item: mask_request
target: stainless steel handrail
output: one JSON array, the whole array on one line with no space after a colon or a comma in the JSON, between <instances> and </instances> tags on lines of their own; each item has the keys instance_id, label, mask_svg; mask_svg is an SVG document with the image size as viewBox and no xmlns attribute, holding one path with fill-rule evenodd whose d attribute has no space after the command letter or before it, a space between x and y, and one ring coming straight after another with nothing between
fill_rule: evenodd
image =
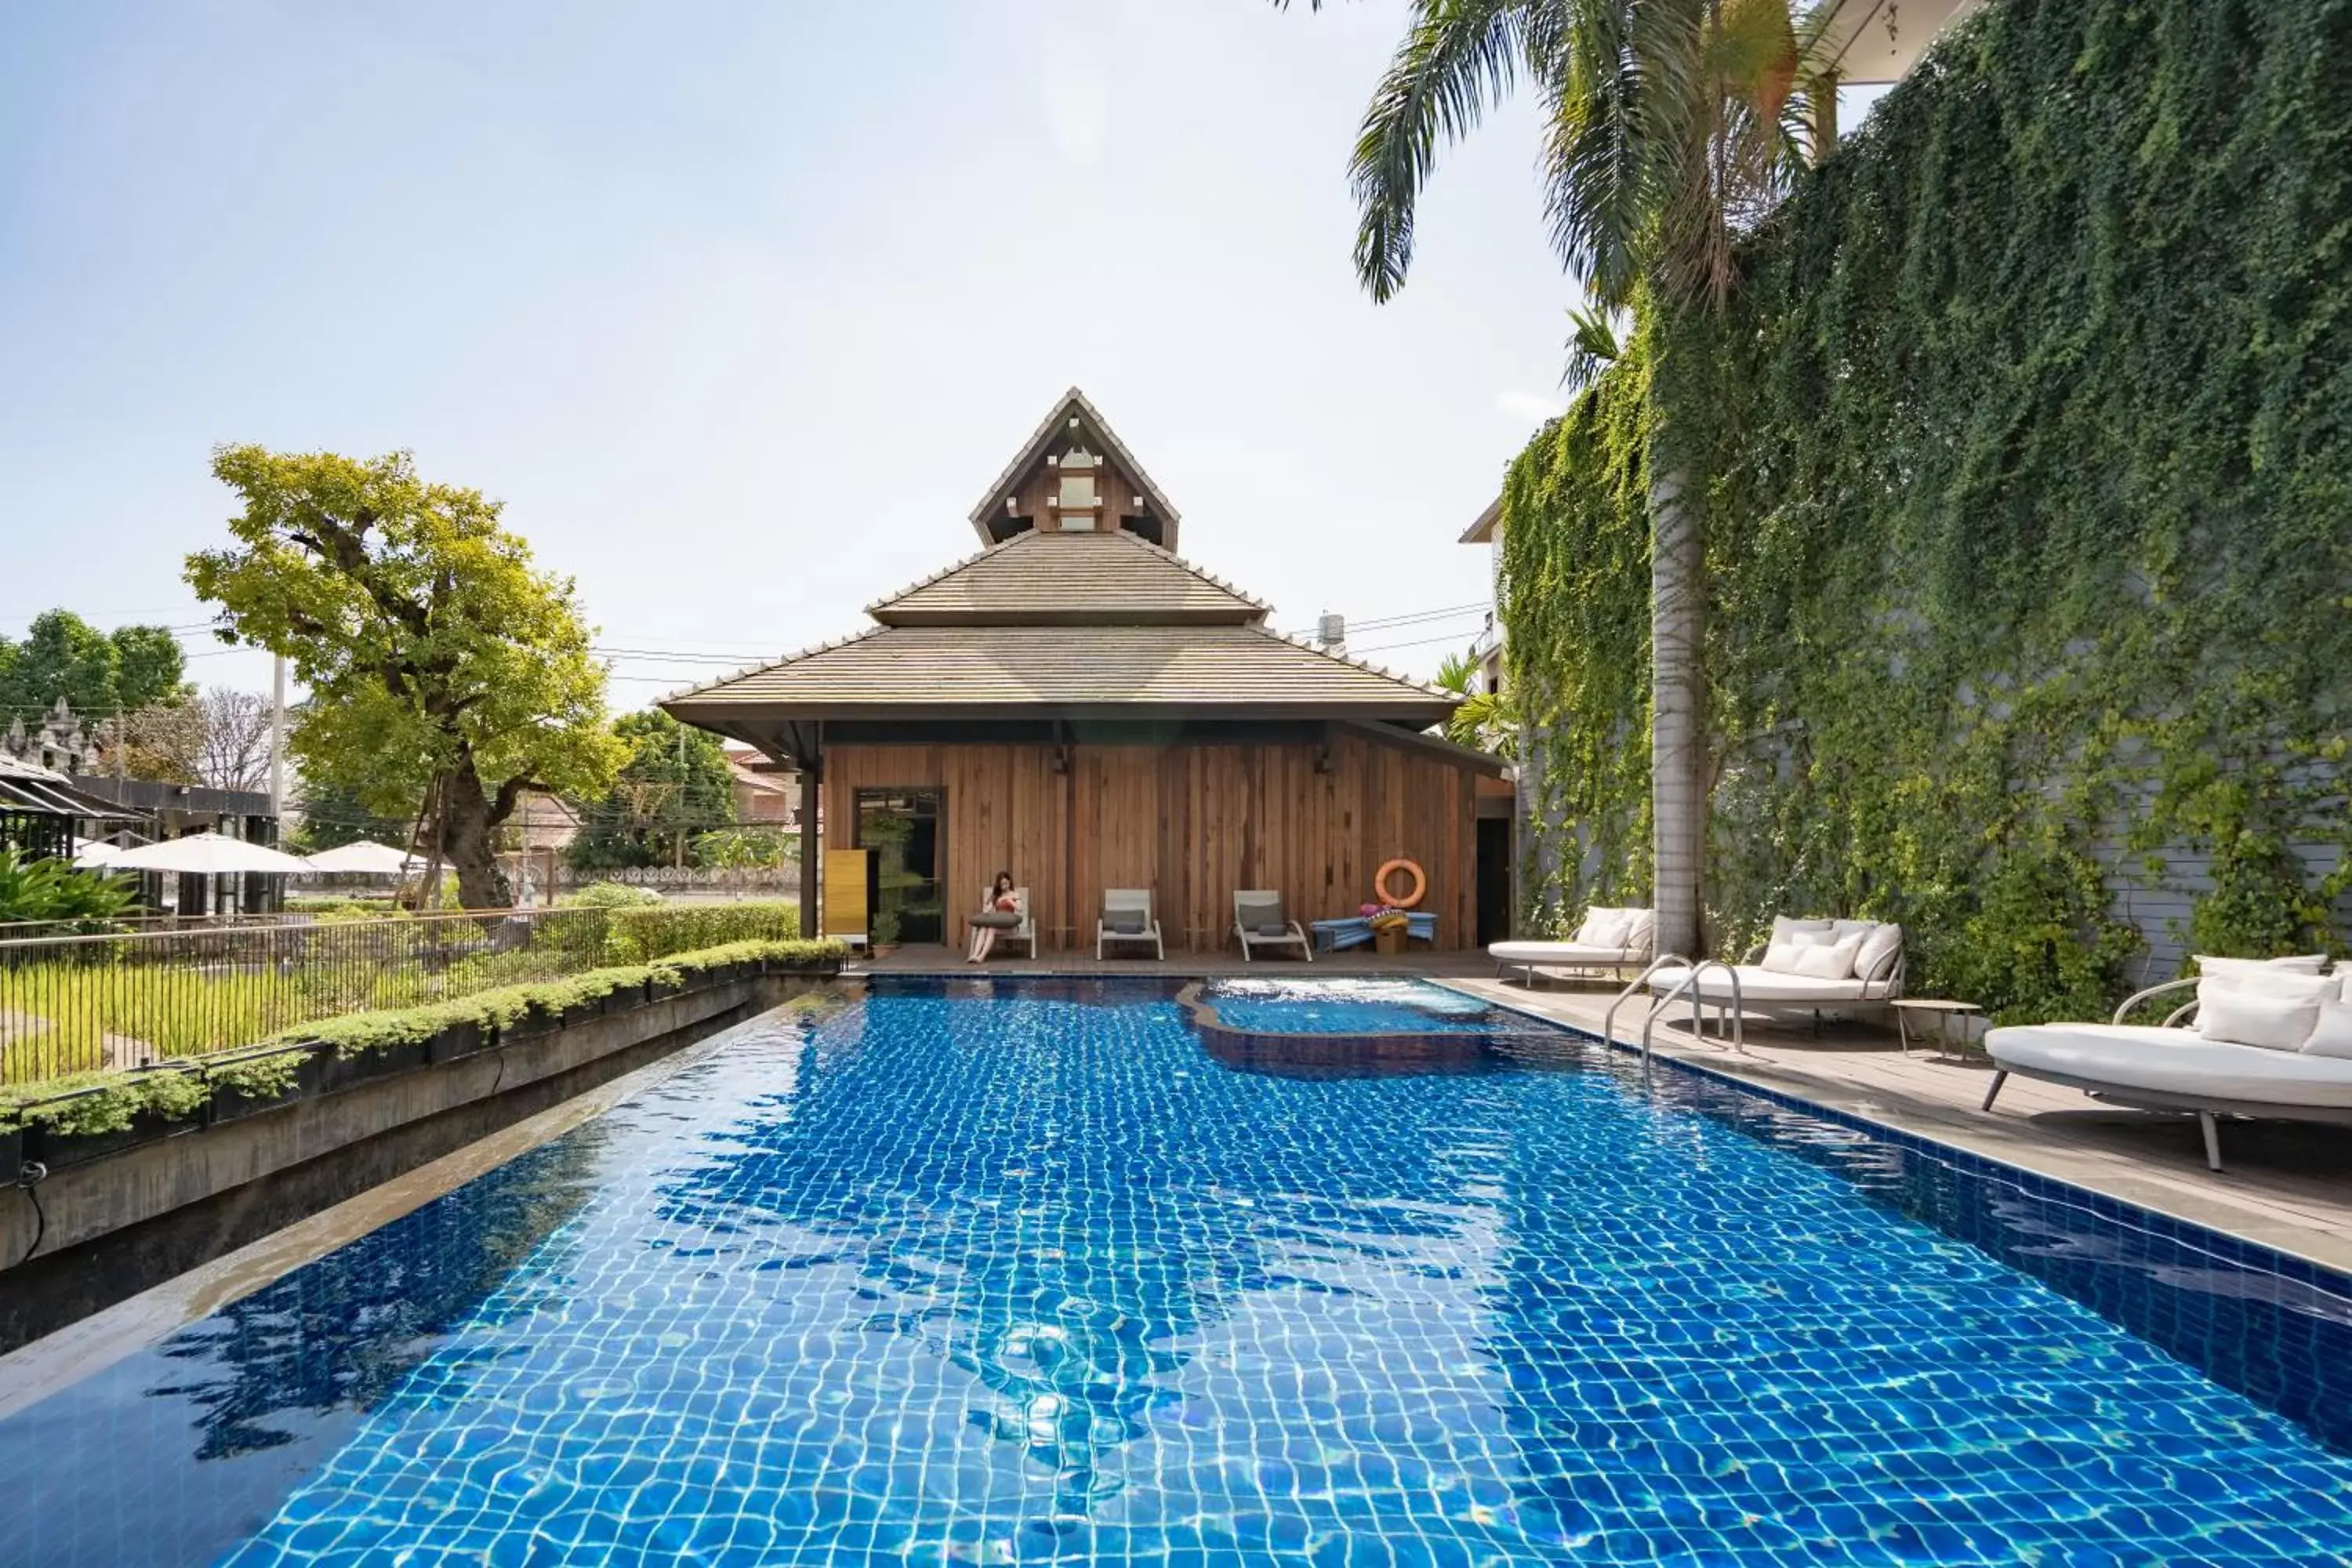
<instances>
[{"instance_id":1,"label":"stainless steel handrail","mask_svg":"<svg viewBox=\"0 0 2352 1568\"><path fill-rule=\"evenodd\" d=\"M1723 961L1711 959L1699 962L1652 1008L1644 1022L1641 1043L1641 1054L1643 1069L1647 1072L1651 1055L1651 1044L1655 1017L1686 991L1690 991L1708 969L1721 969L1731 981L1733 1047L1738 1053L1744 1054L1744 1027L1740 982L1736 969ZM1702 1006L1706 999L1703 992L1692 991L1692 1019L1694 1037L1704 1041Z\"/></svg>"},{"instance_id":2,"label":"stainless steel handrail","mask_svg":"<svg viewBox=\"0 0 2352 1568\"><path fill-rule=\"evenodd\" d=\"M1691 961L1679 954L1668 953L1658 956L1632 982L1620 991L1604 1016L1603 1045L1613 1046L1613 1019L1622 1004L1643 987L1659 969L1676 964L1687 966Z\"/></svg>"}]
</instances>

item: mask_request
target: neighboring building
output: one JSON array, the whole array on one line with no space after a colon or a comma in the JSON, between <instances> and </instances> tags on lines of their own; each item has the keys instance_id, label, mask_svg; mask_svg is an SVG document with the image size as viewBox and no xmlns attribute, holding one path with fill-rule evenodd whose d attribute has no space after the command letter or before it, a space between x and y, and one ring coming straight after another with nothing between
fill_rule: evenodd
<instances>
[{"instance_id":1,"label":"neighboring building","mask_svg":"<svg viewBox=\"0 0 2352 1568\"><path fill-rule=\"evenodd\" d=\"M723 748L732 780L732 795L735 818L740 825L785 826L795 822L800 789L798 773L764 757L758 750L745 745L732 745Z\"/></svg>"},{"instance_id":2,"label":"neighboring building","mask_svg":"<svg viewBox=\"0 0 2352 1568\"><path fill-rule=\"evenodd\" d=\"M581 832L581 819L575 808L560 797L540 789L525 790L512 814L499 830L504 847L498 857L511 882L518 903L549 902L561 877L563 854Z\"/></svg>"},{"instance_id":3,"label":"neighboring building","mask_svg":"<svg viewBox=\"0 0 2352 1568\"><path fill-rule=\"evenodd\" d=\"M1150 888L1170 947L1228 947L1235 889L1278 889L1300 921L1354 914L1384 860L1408 857L1424 868L1442 948L1463 950L1477 936L1476 810L1482 793L1508 796L1498 763L1423 732L1454 710L1454 697L1282 637L1267 627L1268 607L1177 557L1179 514L1082 393L1070 391L969 514L986 550L869 608L876 626L855 637L667 700L674 717L752 746L818 784L826 847L888 848L881 900L907 942L958 942L992 872L1007 868L1030 889L1037 928L1046 945L1091 946L1105 888Z\"/></svg>"},{"instance_id":4,"label":"neighboring building","mask_svg":"<svg viewBox=\"0 0 2352 1568\"><path fill-rule=\"evenodd\" d=\"M12 850L28 858L72 858L77 837L89 837L137 821L135 815L79 788L67 774L0 749L0 849Z\"/></svg>"},{"instance_id":5,"label":"neighboring building","mask_svg":"<svg viewBox=\"0 0 2352 1568\"><path fill-rule=\"evenodd\" d=\"M1504 637L1499 616L1500 578L1502 561L1501 517L1502 500L1499 494L1479 515L1473 524L1461 535L1460 543L1488 545L1490 553L1490 599L1485 625L1472 650L1478 662L1476 690L1499 694L1504 683Z\"/></svg>"}]
</instances>

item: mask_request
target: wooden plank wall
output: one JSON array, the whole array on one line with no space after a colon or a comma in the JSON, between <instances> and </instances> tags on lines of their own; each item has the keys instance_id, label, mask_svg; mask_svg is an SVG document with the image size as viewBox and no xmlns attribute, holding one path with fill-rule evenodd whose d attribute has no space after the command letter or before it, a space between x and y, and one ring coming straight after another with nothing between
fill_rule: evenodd
<instances>
[{"instance_id":1,"label":"wooden plank wall","mask_svg":"<svg viewBox=\"0 0 2352 1568\"><path fill-rule=\"evenodd\" d=\"M854 842L855 791L861 787L934 787L943 790L950 942L961 942L961 923L995 870L1007 868L1029 889L1044 946L1091 948L1105 887L1150 887L1171 949L1230 949L1233 891L1240 888L1278 888L1301 921L1349 915L1371 897L1370 878L1382 861L1399 855L1418 861L1430 879L1423 908L1439 914L1439 946L1455 952L1474 945L1475 899L1475 773L1440 757L1350 734L1333 738L1328 769L1318 771L1323 749L1308 743L1073 746L1069 772L1056 772L1053 747L1024 745L836 746L827 754L824 814L826 845L847 848Z\"/></svg>"}]
</instances>

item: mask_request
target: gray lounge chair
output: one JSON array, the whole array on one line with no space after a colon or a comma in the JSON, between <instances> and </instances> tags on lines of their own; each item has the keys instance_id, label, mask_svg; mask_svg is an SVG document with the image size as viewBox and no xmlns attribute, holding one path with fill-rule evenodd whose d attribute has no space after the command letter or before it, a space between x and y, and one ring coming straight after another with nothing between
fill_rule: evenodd
<instances>
[{"instance_id":1,"label":"gray lounge chair","mask_svg":"<svg viewBox=\"0 0 2352 1568\"><path fill-rule=\"evenodd\" d=\"M1106 889L1103 910L1097 923L1097 961L1104 957L1107 944L1126 944L1131 947L1148 943L1153 948L1153 958L1164 960L1164 947L1160 925L1152 912L1152 895L1150 889Z\"/></svg>"},{"instance_id":2,"label":"gray lounge chair","mask_svg":"<svg viewBox=\"0 0 2352 1568\"><path fill-rule=\"evenodd\" d=\"M1267 947L1281 949L1295 946L1307 963L1313 962L1312 943L1306 931L1294 920L1287 918L1281 893L1273 889L1237 890L1234 895L1234 930L1244 962L1254 961L1254 948Z\"/></svg>"}]
</instances>

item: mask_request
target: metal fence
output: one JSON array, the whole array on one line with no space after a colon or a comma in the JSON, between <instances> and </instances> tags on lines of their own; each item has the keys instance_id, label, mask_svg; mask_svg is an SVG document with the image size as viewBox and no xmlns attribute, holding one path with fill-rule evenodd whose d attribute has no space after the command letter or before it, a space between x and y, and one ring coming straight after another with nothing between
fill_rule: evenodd
<instances>
[{"instance_id":1,"label":"metal fence","mask_svg":"<svg viewBox=\"0 0 2352 1568\"><path fill-rule=\"evenodd\" d=\"M429 915L364 921L228 924L201 928L0 940L0 1084L17 1085L247 1046L305 1023L353 1012L409 1006L730 941L794 934L792 910L782 906L732 905L721 909L634 910L578 909Z\"/></svg>"}]
</instances>

